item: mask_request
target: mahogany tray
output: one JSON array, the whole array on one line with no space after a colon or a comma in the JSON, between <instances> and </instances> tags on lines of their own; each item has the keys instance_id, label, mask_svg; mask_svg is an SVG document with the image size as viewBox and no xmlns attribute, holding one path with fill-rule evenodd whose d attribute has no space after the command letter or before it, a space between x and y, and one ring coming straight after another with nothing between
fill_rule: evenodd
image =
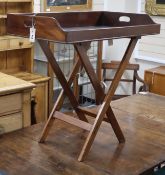
<instances>
[{"instance_id":1,"label":"mahogany tray","mask_svg":"<svg viewBox=\"0 0 165 175\"><path fill-rule=\"evenodd\" d=\"M160 25L153 22L153 21L148 15L144 14L122 13L116 12L94 11L96 12L90 11L92 12L76 12L54 13L42 13L20 14L8 14L7 19L7 31L9 34L22 36L27 37L29 36L29 28L33 25L35 25L36 31L36 38L40 39L51 40L57 42L73 43L89 41L96 40L104 40L108 39L133 37L156 34L160 33Z\"/></svg>"},{"instance_id":2,"label":"mahogany tray","mask_svg":"<svg viewBox=\"0 0 165 175\"><path fill-rule=\"evenodd\" d=\"M53 70L63 89L60 94L47 121L40 138L41 143L45 141L53 125L55 118L83 129L90 132L89 133L79 155L78 160L83 161L88 154L98 131L103 120L107 122L111 125L119 143L124 143L125 139L124 135L110 105L115 92L121 78L128 64L134 49L140 37L144 35L158 34L160 31L160 25L153 22L151 18L148 15L142 14L118 13L114 12L69 12L65 13L49 13L27 14L9 14L7 20L7 32L10 34L28 37L30 32L29 29L34 26L36 29L36 37ZM105 95L104 90L90 61L87 53L89 48L89 43L87 41L112 39L117 38L127 38L125 37L131 38L116 74L106 94ZM85 69L86 72L96 93L96 100L100 105L97 114L89 110L83 109L79 104L76 97L70 87L80 69L80 67ZM52 51L49 46L49 40L56 42L69 43L73 43L75 49L78 55L68 79L66 79ZM63 103L65 94L67 96L78 118L75 118L59 112ZM86 115L95 117L95 120L93 124L89 123Z\"/></svg>"}]
</instances>

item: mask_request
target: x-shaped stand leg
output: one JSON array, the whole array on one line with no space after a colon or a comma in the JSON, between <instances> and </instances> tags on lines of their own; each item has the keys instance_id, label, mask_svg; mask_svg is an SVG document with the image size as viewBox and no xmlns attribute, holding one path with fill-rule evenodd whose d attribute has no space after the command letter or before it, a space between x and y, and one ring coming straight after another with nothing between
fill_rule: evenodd
<instances>
[{"instance_id":1,"label":"x-shaped stand leg","mask_svg":"<svg viewBox=\"0 0 165 175\"><path fill-rule=\"evenodd\" d=\"M134 49L138 40L138 38L132 38L129 44L127 49L114 78L106 96L105 95L103 90L91 64L87 55L87 50L85 44L83 43L76 44L74 45L77 52L86 71L95 90L96 94L96 98L99 99L102 104L97 115L94 123L86 140L78 159L79 161L83 161L90 149L100 126L104 118L105 114L106 114L119 141L120 142L124 142L125 140L124 136L116 119L111 107L110 106L110 102L111 102L117 87L126 67L129 62L130 59Z\"/></svg>"},{"instance_id":2,"label":"x-shaped stand leg","mask_svg":"<svg viewBox=\"0 0 165 175\"><path fill-rule=\"evenodd\" d=\"M48 60L51 65L53 70L57 77L63 88L55 104L47 122L43 130L40 140L40 142L44 142L47 137L55 119L54 115L55 111L59 111L61 109L63 102L64 99L64 95L65 93L68 97L78 117L82 120L86 122L88 122L84 114L79 110L78 109L79 104L78 104L77 100L74 95L70 87L73 82L75 77L79 71L81 64L79 58L78 60L77 58L75 63L68 79L68 82L65 78L54 56L50 49L47 41L42 40L38 40L39 43Z\"/></svg>"},{"instance_id":3,"label":"x-shaped stand leg","mask_svg":"<svg viewBox=\"0 0 165 175\"><path fill-rule=\"evenodd\" d=\"M39 40L40 45L52 67L52 68L58 79L63 88L63 90L60 95L55 105L43 131L40 142L43 142L46 138L53 124L55 118L54 113L59 110L63 101L64 97L63 98L64 93L67 95L75 111L80 119L79 121L69 122L74 125L85 129L90 131L82 150L79 156L78 160L83 161L85 157L88 153L91 147L95 137L102 122L104 118L105 114L110 122L115 133L119 141L124 143L125 139L118 123L113 112L111 106L110 108L110 103L117 87L123 73L128 63L138 39L139 38L132 38L127 49L125 54L122 60L118 70L106 96L99 82L92 66L87 55L87 45L89 44L85 44L79 43L74 45L76 50L79 55L79 60L77 60L71 73L68 82L65 78L54 57L48 45L48 41ZM92 125L86 123L87 121L85 114L79 107L78 103L70 87L73 81L75 76L80 68L80 61L81 59L81 63L85 69L87 73L96 92L96 97L102 104L96 117L94 124ZM68 120L68 117L64 118Z\"/></svg>"}]
</instances>

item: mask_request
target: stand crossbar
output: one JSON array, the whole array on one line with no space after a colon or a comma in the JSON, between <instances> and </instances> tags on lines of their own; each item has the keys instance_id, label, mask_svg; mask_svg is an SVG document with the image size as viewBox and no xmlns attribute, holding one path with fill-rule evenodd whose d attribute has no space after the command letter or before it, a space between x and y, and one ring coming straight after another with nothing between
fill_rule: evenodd
<instances>
[{"instance_id":1,"label":"stand crossbar","mask_svg":"<svg viewBox=\"0 0 165 175\"><path fill-rule=\"evenodd\" d=\"M48 42L43 40L39 40L39 43L49 62L61 85L63 89L58 98L51 113L42 133L41 137L40 142L44 142L47 137L55 119L59 119L63 121L71 124L78 127L90 131L87 137L84 145L78 158L79 161L83 161L87 155L91 147L97 133L103 120L110 123L117 138L120 144L126 141L123 134L110 105L111 101L119 82L130 59L137 42L139 38L135 37L136 38L131 38L130 42L128 46L115 76L109 89L107 94L104 94L104 91L98 79L91 63L87 54L89 46L89 42L83 43L75 43L74 46L79 56L76 61L69 77L68 82L66 79L49 47ZM78 72L81 66L83 66L88 75L91 82L96 93L96 100L100 103L100 107L97 114L95 114L89 109L84 109L80 107L77 100L72 91L70 87L74 80L74 78ZM67 95L74 110L79 118L79 119L72 117L62 113L58 112L62 105L64 99L64 95ZM89 124L86 115L89 115L93 117L96 117L93 125Z\"/></svg>"}]
</instances>

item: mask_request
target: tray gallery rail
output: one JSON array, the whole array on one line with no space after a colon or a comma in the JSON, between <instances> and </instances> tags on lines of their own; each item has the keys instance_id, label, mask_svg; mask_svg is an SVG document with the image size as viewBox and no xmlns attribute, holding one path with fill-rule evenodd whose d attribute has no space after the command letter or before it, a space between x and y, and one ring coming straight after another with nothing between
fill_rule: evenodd
<instances>
[{"instance_id":1,"label":"tray gallery rail","mask_svg":"<svg viewBox=\"0 0 165 175\"><path fill-rule=\"evenodd\" d=\"M8 14L7 19L7 32L12 35L16 35L25 37L29 37L30 33L30 28L36 28L36 37L51 66L63 89L54 105L53 109L45 126L39 142L44 142L46 139L55 120L58 119L83 129L89 131L88 135L78 158L79 161L83 161L90 149L102 122L103 121L110 123L117 138L120 143L126 142L124 136L110 105L118 84L129 61L138 40L141 36L159 34L160 32L160 25L153 22L153 21L147 14L137 14L113 12L90 12L78 12L56 13L19 14ZM105 94L100 82L92 66L87 53L91 41L96 40L118 39L119 38L130 38L130 41L128 45L119 67L109 88L107 94ZM81 66L83 66L87 73L95 91L96 95L96 101L100 103L96 111L80 107L79 104L70 87L74 80ZM68 79L66 79L57 62L49 46L49 41L64 43L72 43L78 55L78 57L75 62L71 73ZM74 118L65 114L60 112L65 95L69 98L71 104L76 113L78 118ZM95 118L94 123L90 124L87 118L87 115Z\"/></svg>"},{"instance_id":2,"label":"tray gallery rail","mask_svg":"<svg viewBox=\"0 0 165 175\"><path fill-rule=\"evenodd\" d=\"M81 42L95 40L103 40L113 38L120 38L140 36L147 35L156 34L160 32L160 25L153 22L153 21L148 15L144 14L138 14L110 12L70 12L66 13L53 13L19 14L8 14L8 18L7 22L8 28L8 33L27 37L29 34L29 27L35 26L36 30L36 38L51 40L58 42L73 43L77 42Z\"/></svg>"}]
</instances>

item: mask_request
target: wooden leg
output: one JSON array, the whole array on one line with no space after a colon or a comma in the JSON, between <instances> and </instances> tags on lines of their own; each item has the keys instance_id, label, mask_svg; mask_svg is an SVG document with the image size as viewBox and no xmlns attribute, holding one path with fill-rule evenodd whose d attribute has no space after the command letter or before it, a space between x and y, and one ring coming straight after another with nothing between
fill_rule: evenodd
<instances>
[{"instance_id":1,"label":"wooden leg","mask_svg":"<svg viewBox=\"0 0 165 175\"><path fill-rule=\"evenodd\" d=\"M79 83L78 85L79 78L79 74L77 74L74 79L73 86L73 91L75 96L77 100L78 102L79 100ZM73 62L74 62L78 59L79 59L77 54L75 50L74 52L74 57Z\"/></svg>"},{"instance_id":2,"label":"wooden leg","mask_svg":"<svg viewBox=\"0 0 165 175\"><path fill-rule=\"evenodd\" d=\"M104 91L105 90L101 87L100 82L97 77L95 72L94 71L93 66L91 64L87 55L87 47L84 46L84 44L78 45L76 43L75 48L77 51L82 62L82 64L86 70L87 73L94 88L96 93L97 102L100 103L102 103L105 97ZM107 118L108 116L109 123L111 123L113 129L115 134L116 135L119 142L119 143L123 143L125 140L124 136L118 123L112 110L110 106L109 106L107 111L106 112ZM109 103L110 105L110 102Z\"/></svg>"},{"instance_id":3,"label":"wooden leg","mask_svg":"<svg viewBox=\"0 0 165 175\"><path fill-rule=\"evenodd\" d=\"M102 57L103 45L103 41L98 41L98 46L97 44L98 49L97 54L97 62L96 73L97 77L100 82L102 81ZM96 105L100 103L100 102L96 100Z\"/></svg>"},{"instance_id":4,"label":"wooden leg","mask_svg":"<svg viewBox=\"0 0 165 175\"><path fill-rule=\"evenodd\" d=\"M100 126L106 113L107 113L108 108L110 108L109 104L110 104L111 101L120 80L129 61L131 57L133 51L135 47L138 40L138 38L132 38L127 49L125 54L121 62L113 81L105 98L104 99L96 118L91 130L86 140L82 150L80 154L78 159L79 161L83 161L90 149L94 140ZM99 88L101 91L102 93L103 89L101 90L101 88L97 85L99 85L98 81L96 84L96 78L90 77L94 75L93 72L93 68L92 71L88 69L90 68L91 66L90 62L86 62L87 58L86 52L82 45L75 45L75 47L77 50L81 59L82 63L86 70L88 74L95 89L99 92L98 90ZM108 118L111 117L108 113ZM101 93L97 94L99 95ZM115 122L115 120L112 121Z\"/></svg>"},{"instance_id":5,"label":"wooden leg","mask_svg":"<svg viewBox=\"0 0 165 175\"><path fill-rule=\"evenodd\" d=\"M49 133L51 128L52 128L55 118L53 116L56 110L57 112L61 107L62 102L63 104L64 96L64 91L62 91L58 97L58 98L53 108L51 113L50 114L48 119L45 125L40 138L39 141L41 143L45 142L46 139Z\"/></svg>"},{"instance_id":6,"label":"wooden leg","mask_svg":"<svg viewBox=\"0 0 165 175\"><path fill-rule=\"evenodd\" d=\"M50 49L49 45L48 47L48 42L44 40L38 40L39 43L50 64L51 64L51 66L59 81L61 85L64 90L65 94L67 95L70 102L78 117L82 120L88 122L84 114L79 110L78 109L79 104L70 87L68 84L66 79L57 62L51 50Z\"/></svg>"},{"instance_id":7,"label":"wooden leg","mask_svg":"<svg viewBox=\"0 0 165 175\"><path fill-rule=\"evenodd\" d=\"M40 142L44 142L47 137L48 134L50 130L53 125L55 118L53 116L55 111L59 111L61 109L64 99L64 90L62 90L53 108L51 113L50 114L49 118L45 126L41 135ZM75 76L78 72L81 65L80 61L81 60L77 59L76 60L71 73L68 80L68 85L71 86L71 85L74 80Z\"/></svg>"},{"instance_id":8,"label":"wooden leg","mask_svg":"<svg viewBox=\"0 0 165 175\"><path fill-rule=\"evenodd\" d=\"M124 143L125 142L125 138L121 129L115 116L113 111L111 107L108 107L106 114L109 122L110 122L110 123L117 138L119 142L120 143Z\"/></svg>"}]
</instances>

